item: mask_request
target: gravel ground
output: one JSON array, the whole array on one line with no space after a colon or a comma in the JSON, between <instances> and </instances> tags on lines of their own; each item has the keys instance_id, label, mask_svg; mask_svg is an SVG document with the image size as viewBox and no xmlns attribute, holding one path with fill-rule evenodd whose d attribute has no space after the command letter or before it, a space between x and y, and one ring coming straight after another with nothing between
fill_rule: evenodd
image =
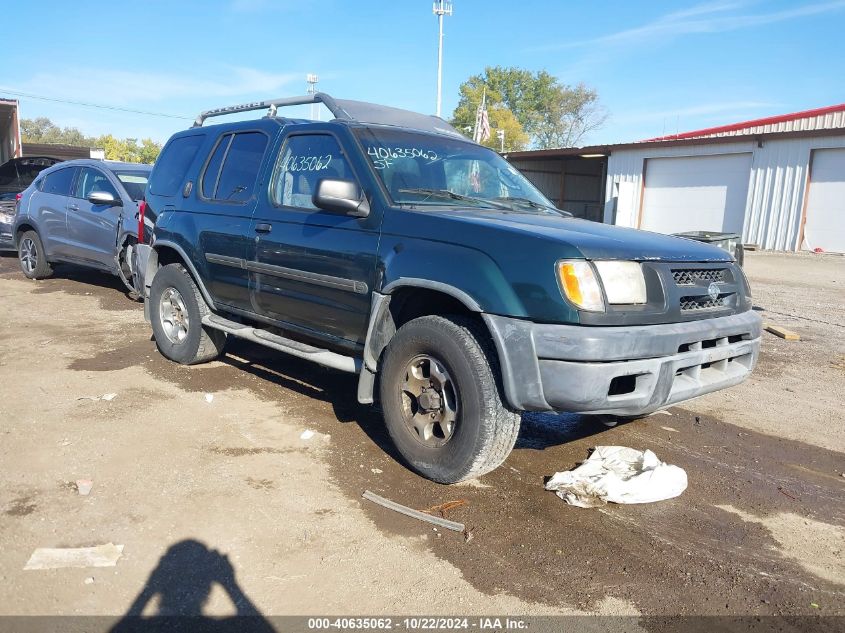
<instances>
[{"instance_id":1,"label":"gravel ground","mask_svg":"<svg viewBox=\"0 0 845 633\"><path fill-rule=\"evenodd\" d=\"M501 469L467 484L449 487L422 480L399 464L376 412L355 402L355 379L235 341L219 361L191 368L170 364L157 353L140 306L121 293L116 278L60 266L53 278L39 282L24 280L13 257L0 257L0 438L0 614L99 614L117 617L128 612L304 614L345 613L373 614L572 613L671 615L845 615L845 439L841 407L845 397L845 258L751 253L746 264L757 307L765 319L801 333L801 342L787 342L766 333L758 369L744 385L611 429L586 416L526 414L516 450ZM680 498L651 505L574 509L543 489L543 477L578 464L597 443L647 448L687 471L691 485ZM125 548L113 568L23 571L35 547L83 547L112 542ZM370 504L359 497L364 488L421 510L450 500L466 500L447 517L466 523L471 537L443 532ZM89 497L77 494L76 479L94 480ZM108 393L118 394L113 400L90 399Z\"/></svg>"}]
</instances>

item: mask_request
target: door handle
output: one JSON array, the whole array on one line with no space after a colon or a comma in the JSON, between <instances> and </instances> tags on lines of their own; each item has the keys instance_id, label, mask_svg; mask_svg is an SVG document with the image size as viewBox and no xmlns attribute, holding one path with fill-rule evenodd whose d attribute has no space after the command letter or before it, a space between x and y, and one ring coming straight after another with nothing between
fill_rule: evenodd
<instances>
[{"instance_id":1,"label":"door handle","mask_svg":"<svg viewBox=\"0 0 845 633\"><path fill-rule=\"evenodd\" d=\"M272 225L268 223L260 223L255 225L255 232L260 233L269 233L272 229Z\"/></svg>"}]
</instances>

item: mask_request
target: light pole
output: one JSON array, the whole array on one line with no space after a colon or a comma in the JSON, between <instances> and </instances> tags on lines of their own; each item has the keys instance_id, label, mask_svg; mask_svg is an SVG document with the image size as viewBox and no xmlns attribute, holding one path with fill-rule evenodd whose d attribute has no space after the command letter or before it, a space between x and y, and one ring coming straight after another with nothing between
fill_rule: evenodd
<instances>
[{"instance_id":1,"label":"light pole","mask_svg":"<svg viewBox=\"0 0 845 633\"><path fill-rule=\"evenodd\" d=\"M306 81L308 85L307 90L307 94L312 95L316 93L316 86L318 82L318 78L317 74L309 73L306 77ZM310 118L313 120L318 119L319 115L319 111L315 102L310 105Z\"/></svg>"},{"instance_id":2,"label":"light pole","mask_svg":"<svg viewBox=\"0 0 845 633\"><path fill-rule=\"evenodd\" d=\"M437 79L437 89L436 116L441 117L442 88L442 70L443 48L443 23L444 15L452 15L452 4L451 0L435 0L433 7L433 13L438 16L439 28L438 60Z\"/></svg>"}]
</instances>

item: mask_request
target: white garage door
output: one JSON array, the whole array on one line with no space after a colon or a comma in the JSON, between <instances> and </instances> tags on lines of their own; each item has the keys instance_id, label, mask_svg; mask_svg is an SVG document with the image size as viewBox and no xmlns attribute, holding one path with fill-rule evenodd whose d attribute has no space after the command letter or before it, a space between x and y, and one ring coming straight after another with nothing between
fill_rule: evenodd
<instances>
[{"instance_id":1,"label":"white garage door","mask_svg":"<svg viewBox=\"0 0 845 633\"><path fill-rule=\"evenodd\" d=\"M813 155L804 233L806 247L810 249L820 248L827 252L845 253L845 149L814 150Z\"/></svg>"},{"instance_id":2,"label":"white garage door","mask_svg":"<svg viewBox=\"0 0 845 633\"><path fill-rule=\"evenodd\" d=\"M646 164L645 185L642 213L641 228L662 233L673 233L698 230L742 233L750 173L752 155L748 153L706 156L648 159Z\"/></svg>"}]
</instances>

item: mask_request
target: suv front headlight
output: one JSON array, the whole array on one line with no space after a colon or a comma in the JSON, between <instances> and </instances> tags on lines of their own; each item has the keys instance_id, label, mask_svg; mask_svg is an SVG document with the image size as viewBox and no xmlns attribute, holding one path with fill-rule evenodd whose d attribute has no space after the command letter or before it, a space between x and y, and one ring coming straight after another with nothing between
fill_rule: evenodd
<instances>
[{"instance_id":1,"label":"suv front headlight","mask_svg":"<svg viewBox=\"0 0 845 633\"><path fill-rule=\"evenodd\" d=\"M595 264L603 284L608 303L612 305L620 305L643 304L647 302L647 296L645 280L641 265L637 262L627 261L597 261Z\"/></svg>"},{"instance_id":2,"label":"suv front headlight","mask_svg":"<svg viewBox=\"0 0 845 633\"><path fill-rule=\"evenodd\" d=\"M585 260L564 260L557 263L558 278L563 295L580 310L600 312L605 310L605 297L609 305L627 305L644 304L648 301L645 280L641 265L637 262L623 261L599 261L591 263Z\"/></svg>"},{"instance_id":3,"label":"suv front headlight","mask_svg":"<svg viewBox=\"0 0 845 633\"><path fill-rule=\"evenodd\" d=\"M600 312L604 310L604 303L600 286L591 264L584 260L567 260L558 262L557 268L558 277L561 289L568 300L578 308L583 310Z\"/></svg>"}]
</instances>

